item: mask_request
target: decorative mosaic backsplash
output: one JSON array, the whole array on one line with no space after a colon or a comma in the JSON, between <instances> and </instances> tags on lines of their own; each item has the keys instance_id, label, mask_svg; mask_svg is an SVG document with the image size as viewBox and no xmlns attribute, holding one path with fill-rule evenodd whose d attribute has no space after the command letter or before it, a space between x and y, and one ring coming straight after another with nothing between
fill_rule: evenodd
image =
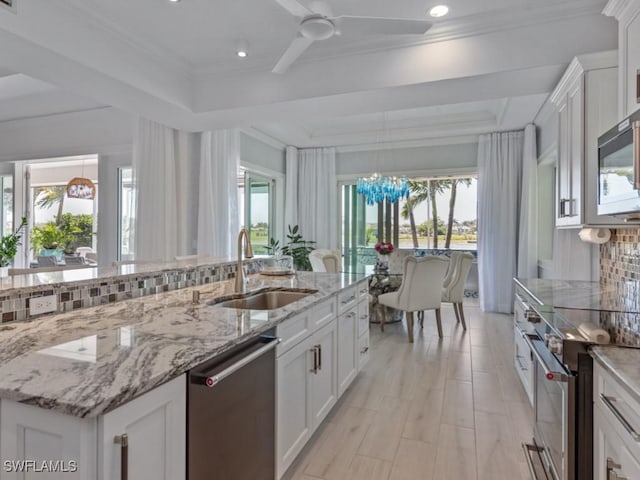
<instances>
[{"instance_id":1,"label":"decorative mosaic backsplash","mask_svg":"<svg viewBox=\"0 0 640 480\"><path fill-rule=\"evenodd\" d=\"M614 285L630 311L640 312L640 229L614 229L609 242L600 246L600 283L609 286ZM612 337L612 341L628 344L640 345L640 314L636 314L609 312L603 312L600 316L600 324L605 327Z\"/></svg>"},{"instance_id":2,"label":"decorative mosaic backsplash","mask_svg":"<svg viewBox=\"0 0 640 480\"><path fill-rule=\"evenodd\" d=\"M9 295L0 295L1 323L26 320L37 317L30 314L30 298L53 295L57 296L57 313L66 312L82 308L92 307L143 296L235 278L237 267L236 262L213 265L204 265L179 268L154 272L135 274L71 283L64 283L21 290L17 289L8 291ZM258 264L253 261L244 261L247 274L258 273Z\"/></svg>"}]
</instances>

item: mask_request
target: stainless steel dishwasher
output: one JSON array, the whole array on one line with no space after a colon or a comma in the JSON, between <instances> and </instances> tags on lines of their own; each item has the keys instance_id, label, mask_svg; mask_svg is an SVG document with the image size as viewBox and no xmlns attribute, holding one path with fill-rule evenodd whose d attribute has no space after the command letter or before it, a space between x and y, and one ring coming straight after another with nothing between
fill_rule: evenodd
<instances>
[{"instance_id":1,"label":"stainless steel dishwasher","mask_svg":"<svg viewBox=\"0 0 640 480\"><path fill-rule=\"evenodd\" d=\"M189 371L188 394L187 480L272 480L275 476L275 348L279 340L269 333L256 337Z\"/></svg>"}]
</instances>

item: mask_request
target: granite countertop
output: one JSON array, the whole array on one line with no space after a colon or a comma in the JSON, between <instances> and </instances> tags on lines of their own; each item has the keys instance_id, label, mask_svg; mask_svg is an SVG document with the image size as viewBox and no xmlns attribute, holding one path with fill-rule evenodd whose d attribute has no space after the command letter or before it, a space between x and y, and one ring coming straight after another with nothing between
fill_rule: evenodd
<instances>
[{"instance_id":1,"label":"granite countertop","mask_svg":"<svg viewBox=\"0 0 640 480\"><path fill-rule=\"evenodd\" d=\"M624 285L603 285L598 282L553 280L543 279L528 279L514 278L516 284L523 288L532 298L542 306L557 308L632 313L640 313L640 287L637 282L629 282Z\"/></svg>"},{"instance_id":2,"label":"granite countertop","mask_svg":"<svg viewBox=\"0 0 640 480\"><path fill-rule=\"evenodd\" d=\"M363 275L300 272L292 277L269 277L257 275L250 276L248 290L254 291L266 287L314 289L318 292L285 307L268 311L254 311L227 309L208 305L208 301L233 292L233 280L220 282L153 295L102 306L53 315L26 322L20 322L0 327L0 397L81 417L93 417L113 409L135 397L179 375L250 337L266 331L286 319L339 291L364 279ZM200 290L200 304L191 304L193 290Z\"/></svg>"},{"instance_id":3,"label":"granite countertop","mask_svg":"<svg viewBox=\"0 0 640 480\"><path fill-rule=\"evenodd\" d=\"M636 348L613 346L594 346L590 348L591 356L603 366L640 404L640 349Z\"/></svg>"}]
</instances>

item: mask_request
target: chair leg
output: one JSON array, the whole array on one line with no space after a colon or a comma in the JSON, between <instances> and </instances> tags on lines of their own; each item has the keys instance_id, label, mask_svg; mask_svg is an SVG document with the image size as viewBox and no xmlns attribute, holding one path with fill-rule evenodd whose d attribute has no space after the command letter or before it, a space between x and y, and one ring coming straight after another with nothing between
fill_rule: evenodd
<instances>
[{"instance_id":1,"label":"chair leg","mask_svg":"<svg viewBox=\"0 0 640 480\"><path fill-rule=\"evenodd\" d=\"M458 304L457 303L453 303L453 306L455 314L457 321L457 323L460 323L460 317L458 308Z\"/></svg>"},{"instance_id":2,"label":"chair leg","mask_svg":"<svg viewBox=\"0 0 640 480\"><path fill-rule=\"evenodd\" d=\"M406 312L406 313L408 335L409 344L414 342L413 333L414 321L413 312Z\"/></svg>"},{"instance_id":3,"label":"chair leg","mask_svg":"<svg viewBox=\"0 0 640 480\"><path fill-rule=\"evenodd\" d=\"M457 304L458 308L457 309L459 313L461 322L464 330L468 329L467 328L465 319L464 314L463 307L463 303L461 302Z\"/></svg>"},{"instance_id":4,"label":"chair leg","mask_svg":"<svg viewBox=\"0 0 640 480\"><path fill-rule=\"evenodd\" d=\"M443 336L441 318L441 312L439 308L437 309L435 309L435 311L437 326L439 338L442 338Z\"/></svg>"},{"instance_id":5,"label":"chair leg","mask_svg":"<svg viewBox=\"0 0 640 480\"><path fill-rule=\"evenodd\" d=\"M386 309L384 305L378 303L377 305L380 323L380 326L381 332L384 332L384 325L386 321Z\"/></svg>"},{"instance_id":6,"label":"chair leg","mask_svg":"<svg viewBox=\"0 0 640 480\"><path fill-rule=\"evenodd\" d=\"M421 328L423 328L424 321L424 317L425 313L424 311L419 311L417 316L418 316L419 323Z\"/></svg>"}]
</instances>

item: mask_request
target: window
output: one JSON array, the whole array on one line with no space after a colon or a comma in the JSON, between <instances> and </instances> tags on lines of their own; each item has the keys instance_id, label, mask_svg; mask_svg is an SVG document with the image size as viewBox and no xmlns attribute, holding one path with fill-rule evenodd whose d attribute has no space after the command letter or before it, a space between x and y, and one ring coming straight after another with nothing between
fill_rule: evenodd
<instances>
[{"instance_id":1,"label":"window","mask_svg":"<svg viewBox=\"0 0 640 480\"><path fill-rule=\"evenodd\" d=\"M4 236L11 233L14 227L13 216L13 176L0 176L0 187L2 188L1 205L1 211L2 219L0 225L0 235Z\"/></svg>"},{"instance_id":2,"label":"window","mask_svg":"<svg viewBox=\"0 0 640 480\"><path fill-rule=\"evenodd\" d=\"M255 174L245 169L240 169L238 179L240 224L249 230L253 249L255 254L268 254L267 248L270 238L274 236L273 229L274 192L275 179Z\"/></svg>"},{"instance_id":3,"label":"window","mask_svg":"<svg viewBox=\"0 0 640 480\"><path fill-rule=\"evenodd\" d=\"M417 178L411 179L412 194L408 200L403 200L395 204L379 204L371 206L366 205L363 197L356 192L356 187L354 183L342 185L342 246L346 271L362 271L364 266L375 264L376 256L373 246L379 241L390 241L398 248L477 250L477 179L473 177L440 178Z\"/></svg>"},{"instance_id":4,"label":"window","mask_svg":"<svg viewBox=\"0 0 640 480\"><path fill-rule=\"evenodd\" d=\"M134 260L133 239L135 224L135 198L136 193L133 181L133 167L118 168L118 260Z\"/></svg>"}]
</instances>

